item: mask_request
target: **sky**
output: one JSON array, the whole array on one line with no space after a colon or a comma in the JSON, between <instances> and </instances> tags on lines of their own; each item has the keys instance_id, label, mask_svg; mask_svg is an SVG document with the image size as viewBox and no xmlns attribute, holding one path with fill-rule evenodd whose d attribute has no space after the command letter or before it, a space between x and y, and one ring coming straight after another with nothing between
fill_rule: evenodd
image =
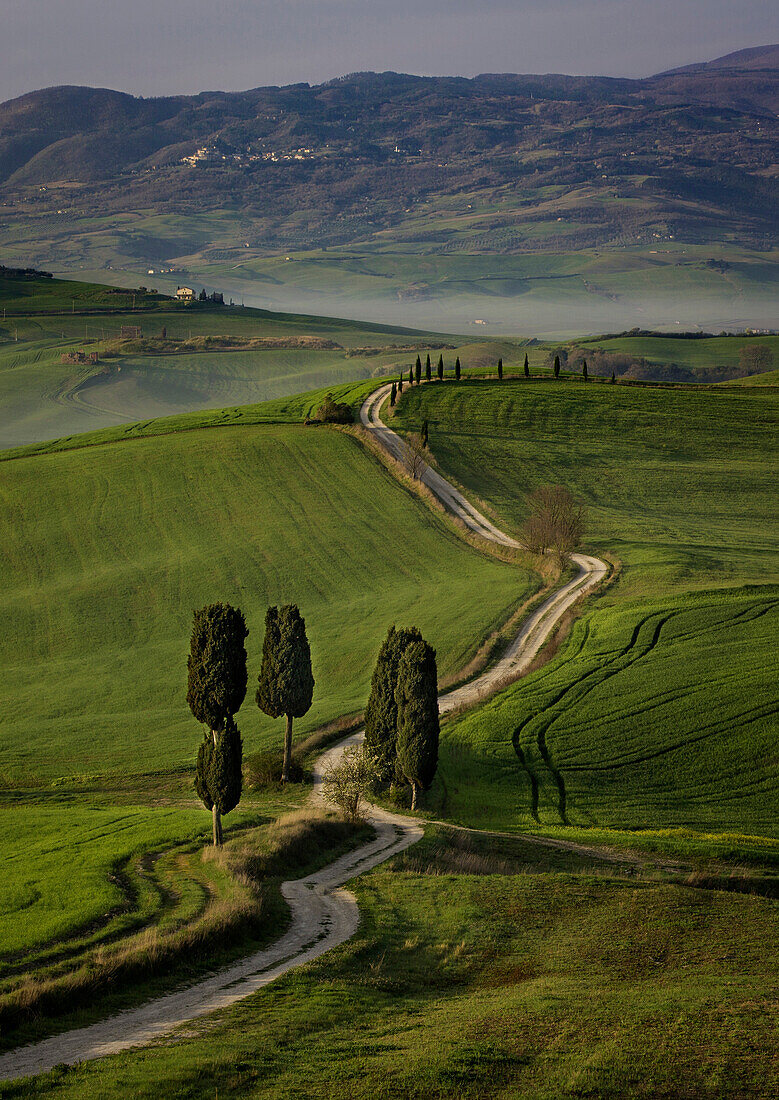
<instances>
[{"instance_id":1,"label":"sky","mask_svg":"<svg viewBox=\"0 0 779 1100\"><path fill-rule=\"evenodd\" d=\"M639 77L722 55L746 47L779 42L779 5L768 0L351 0L111 0L0 0L0 102L40 87L62 84L100 85L147 96L214 90L241 90L268 84L317 83L354 71L391 70L427 75L475 75L482 72L565 73Z\"/></svg>"}]
</instances>

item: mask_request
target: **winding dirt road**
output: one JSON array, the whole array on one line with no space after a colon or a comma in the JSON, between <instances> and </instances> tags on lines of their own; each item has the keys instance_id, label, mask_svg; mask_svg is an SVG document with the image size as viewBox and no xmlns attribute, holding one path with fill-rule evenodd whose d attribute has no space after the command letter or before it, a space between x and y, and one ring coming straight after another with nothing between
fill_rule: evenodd
<instances>
[{"instance_id":1,"label":"winding dirt road","mask_svg":"<svg viewBox=\"0 0 779 1100\"><path fill-rule=\"evenodd\" d=\"M0 1081L42 1073L61 1063L75 1064L153 1042L190 1021L230 1005L250 995L293 968L309 962L349 939L358 928L359 914L355 898L342 885L420 840L424 832L417 820L370 807L369 819L375 830L375 839L308 877L284 883L281 890L290 907L292 919L288 931L272 947L259 951L199 982L89 1026L13 1050L0 1056ZM496 664L466 685L439 697L440 713L467 707L528 666L561 616L581 595L596 586L608 574L607 564L594 557L576 554L573 558L579 568L578 575L549 596L523 623L509 649ZM422 479L445 506L481 537L505 546L520 547L518 542L498 529L437 472L427 468ZM380 409L390 390L389 384L370 396L361 409L361 422L393 457L402 458L403 442L380 420ZM313 798L321 798L321 778L325 769L350 745L358 743L363 735L357 733L324 753L315 765Z\"/></svg>"}]
</instances>

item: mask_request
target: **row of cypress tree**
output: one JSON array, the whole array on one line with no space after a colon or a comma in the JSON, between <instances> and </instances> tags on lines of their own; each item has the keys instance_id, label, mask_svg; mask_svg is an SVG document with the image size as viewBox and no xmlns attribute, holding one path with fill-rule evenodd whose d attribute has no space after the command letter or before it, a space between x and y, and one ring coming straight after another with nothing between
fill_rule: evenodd
<instances>
[{"instance_id":1,"label":"row of cypress tree","mask_svg":"<svg viewBox=\"0 0 779 1100\"><path fill-rule=\"evenodd\" d=\"M213 816L213 841L216 846L222 845L222 817L238 805L242 789L242 742L235 718L245 698L248 680L245 640L249 633L242 610L218 602L194 612L188 664L187 702L194 717L207 728L198 752L195 781L196 792ZM269 606L266 615L262 658L255 699L260 709L273 718L286 716L282 781L289 780L293 719L305 715L311 706L315 681L312 673L310 648L303 619L296 605Z\"/></svg>"},{"instance_id":2,"label":"row of cypress tree","mask_svg":"<svg viewBox=\"0 0 779 1100\"><path fill-rule=\"evenodd\" d=\"M438 760L439 726L436 652L415 627L397 629L392 625L379 651L372 678L370 693L365 713L365 746L372 759L377 781L382 784L407 783L411 789L411 808L416 809L420 791L429 789L436 772Z\"/></svg>"},{"instance_id":3,"label":"row of cypress tree","mask_svg":"<svg viewBox=\"0 0 779 1100\"><path fill-rule=\"evenodd\" d=\"M421 384L423 370L420 357L418 354L415 366L409 369L407 381L409 385ZM390 405L395 406L398 394L402 394L405 380L405 376L402 372L397 382L393 381L390 397ZM432 381L432 366L430 356L428 352L424 369L426 381ZM455 380L460 382L462 371L459 356L455 359L454 372ZM444 369L443 356L440 355L437 367L437 376L439 380L444 380ZM497 364L497 373L499 381L503 379L503 360L499 358ZM526 352L523 371L526 378L530 378L529 360ZM555 377L559 377L559 360L558 362ZM586 367L585 363L584 378L587 381Z\"/></svg>"}]
</instances>

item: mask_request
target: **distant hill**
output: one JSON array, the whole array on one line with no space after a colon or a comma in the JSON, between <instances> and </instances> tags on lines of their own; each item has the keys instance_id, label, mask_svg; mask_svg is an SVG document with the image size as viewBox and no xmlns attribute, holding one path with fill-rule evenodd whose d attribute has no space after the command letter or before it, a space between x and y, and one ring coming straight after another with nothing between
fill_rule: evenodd
<instances>
[{"instance_id":1,"label":"distant hill","mask_svg":"<svg viewBox=\"0 0 779 1100\"><path fill-rule=\"evenodd\" d=\"M77 219L141 210L179 218L178 236L137 244L143 262L202 250L205 260L229 261L245 248L276 249L340 246L398 236L421 250L548 251L651 242L656 239L733 240L753 248L769 247L776 241L779 192L774 172L779 124L779 46L765 46L642 80L546 75L484 74L473 79L359 72L327 83L145 99L105 89L62 87L43 89L0 105L0 196L4 242L14 242L17 226L44 219L47 237L67 239ZM226 219L195 231L185 219L206 213ZM492 209L476 228L468 211L478 205ZM430 231L429 213L446 218L446 228Z\"/></svg>"},{"instance_id":2,"label":"distant hill","mask_svg":"<svg viewBox=\"0 0 779 1100\"><path fill-rule=\"evenodd\" d=\"M672 75L680 73L686 73L735 69L740 71L757 69L776 70L779 65L779 44L743 49L710 61L686 66L672 70L660 75Z\"/></svg>"}]
</instances>

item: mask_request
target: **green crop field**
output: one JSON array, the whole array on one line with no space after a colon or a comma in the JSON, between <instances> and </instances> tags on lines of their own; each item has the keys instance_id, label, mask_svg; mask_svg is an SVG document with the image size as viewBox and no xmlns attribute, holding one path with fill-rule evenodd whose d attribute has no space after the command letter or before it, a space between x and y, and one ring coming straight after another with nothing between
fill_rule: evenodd
<instances>
[{"instance_id":1,"label":"green crop field","mask_svg":"<svg viewBox=\"0 0 779 1100\"><path fill-rule=\"evenodd\" d=\"M668 603L598 609L577 624L561 658L508 689L482 709L445 726L437 798L448 817L479 827L566 825L622 829L672 829L779 837L779 758L776 751L779 669L775 640L779 619L779 589L766 586ZM779 841L767 847L779 860Z\"/></svg>"},{"instance_id":2,"label":"green crop field","mask_svg":"<svg viewBox=\"0 0 779 1100\"><path fill-rule=\"evenodd\" d=\"M221 598L244 608L250 626L249 653L252 680L258 673L265 607L279 601L297 601L308 623L317 682L314 705L299 732L363 707L375 653L390 622L416 622L437 646L441 673L454 672L531 588L529 574L482 556L458 540L436 517L406 494L351 437L326 428L257 425L189 431L3 462L0 482L2 613L7 626L0 647L6 711L0 742L0 755L7 780L22 784L73 773L144 772L185 765L193 758L198 732L184 702L185 664L192 609ZM251 691L239 719L249 750L280 737L280 728L255 708ZM483 594L473 601L474 584Z\"/></svg>"},{"instance_id":3,"label":"green crop field","mask_svg":"<svg viewBox=\"0 0 779 1100\"><path fill-rule=\"evenodd\" d=\"M408 430L429 419L431 445L438 462L514 530L522 524L529 490L554 481L568 486L587 504L587 545L616 554L624 566L619 580L580 623L554 663L501 694L484 708L446 725L437 798L440 809L458 820L487 827L568 825L630 829L678 828L776 837L779 826L779 769L774 742L779 701L775 645L779 543L775 498L777 397L769 391L609 386L600 383L470 382L407 392L393 422Z\"/></svg>"},{"instance_id":4,"label":"green crop field","mask_svg":"<svg viewBox=\"0 0 779 1100\"><path fill-rule=\"evenodd\" d=\"M585 346L589 345L607 352L621 352L656 363L674 363L693 368L725 367L738 368L740 354L743 348L759 346L767 349L775 362L779 362L779 336L751 335L734 335L708 338L692 339L656 336L625 336L606 339L596 339L584 341Z\"/></svg>"},{"instance_id":5,"label":"green crop field","mask_svg":"<svg viewBox=\"0 0 779 1100\"><path fill-rule=\"evenodd\" d=\"M411 365L416 355L401 349L426 341L441 344L441 336L342 320L200 304L188 306L156 295L119 291L98 284L34 278L0 278L0 447L10 447L101 427L185 411L268 400L375 376ZM99 364L62 362L63 355L81 351L100 355ZM123 326L140 327L145 340L128 343L117 341ZM274 347L241 347L241 342L265 340L282 345ZM230 338L236 346L219 346L219 338ZM158 348L163 328L167 337Z\"/></svg>"},{"instance_id":6,"label":"green crop field","mask_svg":"<svg viewBox=\"0 0 779 1100\"><path fill-rule=\"evenodd\" d=\"M444 874L403 873L401 859L395 871L384 869L362 878L356 886L362 917L355 939L206 1023L191 1025L178 1041L54 1071L33 1081L0 1085L0 1096L93 1100L134 1096L287 1098L292 1096L400 1100L414 1096L554 1100L563 1097L752 1097L772 1095L779 1086L776 1067L766 1055L772 1044L777 931L776 905L764 898L582 875Z\"/></svg>"},{"instance_id":7,"label":"green crop field","mask_svg":"<svg viewBox=\"0 0 779 1100\"><path fill-rule=\"evenodd\" d=\"M4 849L4 887L0 923L0 974L19 952L26 952L25 965L35 962L31 950L51 941L72 938L76 930L87 928L96 939L89 923L101 920L101 938L107 938L125 919L123 889L114 871L137 853L168 847L207 835L210 823L206 814L194 808L82 805L74 798L68 803L63 800L16 805L13 809L14 830ZM130 906L133 918L141 906Z\"/></svg>"},{"instance_id":8,"label":"green crop field","mask_svg":"<svg viewBox=\"0 0 779 1100\"><path fill-rule=\"evenodd\" d=\"M517 531L527 514L526 495L540 484L563 483L587 505L586 544L615 553L625 563L618 599L707 587L779 580L779 527L776 520L776 466L778 455L779 396L767 390L682 387L672 389L563 381L558 383L506 380L501 384L477 381L407 390L392 424L417 431L423 417L429 420L431 447L443 470L453 475L469 492L483 499L505 525Z\"/></svg>"}]
</instances>

